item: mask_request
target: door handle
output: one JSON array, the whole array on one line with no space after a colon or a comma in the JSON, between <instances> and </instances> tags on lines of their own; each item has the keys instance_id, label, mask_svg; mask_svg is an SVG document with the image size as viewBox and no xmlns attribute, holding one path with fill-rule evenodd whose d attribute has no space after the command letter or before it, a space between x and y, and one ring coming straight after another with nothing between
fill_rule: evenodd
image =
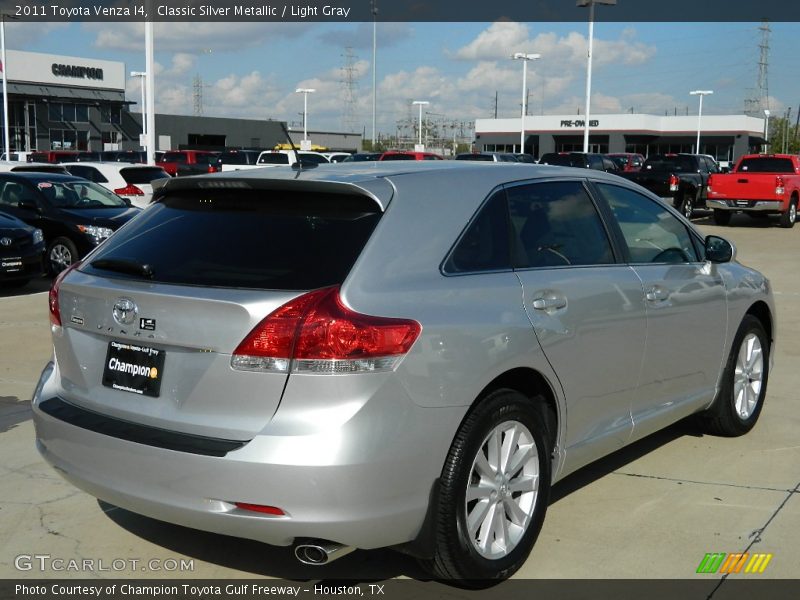
<instances>
[{"instance_id":1,"label":"door handle","mask_svg":"<svg viewBox=\"0 0 800 600\"><path fill-rule=\"evenodd\" d=\"M533 308L537 310L549 310L560 309L566 307L567 301L565 297L552 295L554 296L539 297L534 299L532 303Z\"/></svg>"},{"instance_id":2,"label":"door handle","mask_svg":"<svg viewBox=\"0 0 800 600\"><path fill-rule=\"evenodd\" d=\"M649 288L646 292L646 300L650 302L660 302L664 301L668 299L670 294L668 290L660 286L656 285Z\"/></svg>"}]
</instances>

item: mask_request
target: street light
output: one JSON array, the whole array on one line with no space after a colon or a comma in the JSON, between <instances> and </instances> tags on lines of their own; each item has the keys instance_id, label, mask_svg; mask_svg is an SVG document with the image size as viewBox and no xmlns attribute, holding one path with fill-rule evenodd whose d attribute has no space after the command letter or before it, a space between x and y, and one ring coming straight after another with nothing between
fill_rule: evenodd
<instances>
[{"instance_id":1,"label":"street light","mask_svg":"<svg viewBox=\"0 0 800 600\"><path fill-rule=\"evenodd\" d=\"M377 49L377 14L378 16L377 0L371 0L371 10L373 17L373 48L372 81L372 151L375 152L376 146L376 108L377 104L376 85L376 71Z\"/></svg>"},{"instance_id":2,"label":"street light","mask_svg":"<svg viewBox=\"0 0 800 600\"><path fill-rule=\"evenodd\" d=\"M307 108L307 104L308 94L316 92L316 90L311 88L299 88L295 90L295 93L302 93L304 96L303 128L304 132L303 144L302 142L300 146L308 146L307 119L308 112ZM308 149L307 147L302 149Z\"/></svg>"},{"instance_id":3,"label":"street light","mask_svg":"<svg viewBox=\"0 0 800 600\"><path fill-rule=\"evenodd\" d=\"M8 111L7 71L7 67L5 43L5 19L17 19L14 15L3 13L0 16L0 67L2 67L2 82L3 104L4 145L4 149L6 160L10 160L10 143Z\"/></svg>"},{"instance_id":4,"label":"street light","mask_svg":"<svg viewBox=\"0 0 800 600\"><path fill-rule=\"evenodd\" d=\"M146 141L147 130L146 123L146 88L145 84L147 76L147 72L137 71L131 71L129 76L140 78L141 94L141 104L142 126L143 141ZM141 145L146 149L147 145L146 143Z\"/></svg>"},{"instance_id":5,"label":"street light","mask_svg":"<svg viewBox=\"0 0 800 600\"><path fill-rule=\"evenodd\" d=\"M147 164L155 164L156 137L155 116L155 92L154 77L155 73L154 64L154 21L145 21L145 56L146 64L145 71L146 75L145 79L146 97L146 125L143 124L147 132L146 141L146 157ZM151 15L153 7L152 2L148 4Z\"/></svg>"},{"instance_id":6,"label":"street light","mask_svg":"<svg viewBox=\"0 0 800 600\"><path fill-rule=\"evenodd\" d=\"M765 155L768 150L769 138L769 124L770 114L771 114L769 109L764 109L763 111L765 115L766 119L765 124L765 133L764 137L765 137L764 151Z\"/></svg>"},{"instance_id":7,"label":"street light","mask_svg":"<svg viewBox=\"0 0 800 600\"><path fill-rule=\"evenodd\" d=\"M526 101L527 99L527 63L531 60L537 60L541 58L541 54L531 54L518 52L512 55L512 60L523 60L523 75L522 98L520 145L520 153L524 153L525 127L525 118L527 111Z\"/></svg>"},{"instance_id":8,"label":"street light","mask_svg":"<svg viewBox=\"0 0 800 600\"><path fill-rule=\"evenodd\" d=\"M706 95L710 95L714 93L713 91L709 90L697 90L688 92L691 95L700 95L698 118L697 133L696 154L700 154L700 146L701 124L702 115L703 97Z\"/></svg>"},{"instance_id":9,"label":"street light","mask_svg":"<svg viewBox=\"0 0 800 600\"><path fill-rule=\"evenodd\" d=\"M590 8L587 71L586 90L585 113L584 138L583 152L588 154L589 148L590 107L592 68L593 38L594 20L594 9L596 4L605 5L616 5L616 0L577 0L577 7L588 7Z\"/></svg>"},{"instance_id":10,"label":"street light","mask_svg":"<svg viewBox=\"0 0 800 600\"><path fill-rule=\"evenodd\" d=\"M422 119L422 107L431 103L428 101L413 101L412 105L419 105L419 141L420 151L425 151L422 147L422 126L423 128Z\"/></svg>"}]
</instances>

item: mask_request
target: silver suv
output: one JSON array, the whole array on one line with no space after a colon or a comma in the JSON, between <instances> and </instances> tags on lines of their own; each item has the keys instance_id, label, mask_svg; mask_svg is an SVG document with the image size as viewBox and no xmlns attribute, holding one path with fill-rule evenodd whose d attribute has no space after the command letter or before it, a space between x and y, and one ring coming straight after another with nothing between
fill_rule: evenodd
<instances>
[{"instance_id":1,"label":"silver suv","mask_svg":"<svg viewBox=\"0 0 800 600\"><path fill-rule=\"evenodd\" d=\"M715 235L704 238L678 213L638 186L598 171L542 166L406 162L349 164L298 171L287 167L171 180L156 193L154 204L53 284L50 299L54 356L42 374L33 399L38 450L63 476L88 493L134 512L192 527L294 548L301 562L320 565L358 548L394 547L422 558L437 577L495 580L509 576L524 563L542 525L552 483L592 461L696 412L710 431L733 437L752 429L763 406L775 332L775 311L768 280L733 260L733 246Z\"/></svg>"}]
</instances>

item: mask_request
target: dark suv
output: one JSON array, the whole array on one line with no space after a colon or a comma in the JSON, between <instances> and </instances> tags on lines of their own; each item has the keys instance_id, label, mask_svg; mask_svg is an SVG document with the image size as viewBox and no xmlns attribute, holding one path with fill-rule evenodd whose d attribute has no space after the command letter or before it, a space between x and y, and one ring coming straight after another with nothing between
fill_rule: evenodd
<instances>
[{"instance_id":1,"label":"dark suv","mask_svg":"<svg viewBox=\"0 0 800 600\"><path fill-rule=\"evenodd\" d=\"M613 161L604 155L595 153L571 152L562 152L558 153L546 153L540 159L539 164L544 164L582 168L587 168L612 173L616 173L620 170Z\"/></svg>"},{"instance_id":2,"label":"dark suv","mask_svg":"<svg viewBox=\"0 0 800 600\"><path fill-rule=\"evenodd\" d=\"M47 266L52 273L60 272L85 255L107 238L117 229L142 211L126 201L97 184L75 176L29 172L0 174L0 211L10 214L30 225L42 230L47 250Z\"/></svg>"}]
</instances>

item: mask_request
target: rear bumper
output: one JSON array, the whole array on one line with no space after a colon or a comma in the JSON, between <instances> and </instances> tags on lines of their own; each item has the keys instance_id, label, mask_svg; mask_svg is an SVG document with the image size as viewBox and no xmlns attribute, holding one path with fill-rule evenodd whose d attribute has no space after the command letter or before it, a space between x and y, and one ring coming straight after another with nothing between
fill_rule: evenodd
<instances>
[{"instance_id":1,"label":"rear bumper","mask_svg":"<svg viewBox=\"0 0 800 600\"><path fill-rule=\"evenodd\" d=\"M718 210L735 211L753 211L779 213L783 211L784 202L779 200L750 200L724 199L707 199L707 207Z\"/></svg>"},{"instance_id":2,"label":"rear bumper","mask_svg":"<svg viewBox=\"0 0 800 600\"><path fill-rule=\"evenodd\" d=\"M445 415L438 409L403 407L403 411L418 410L417 427L409 431L403 447L397 446L388 430L393 424L376 422L370 416L366 430L357 418L322 434L303 436L258 435L246 445L223 456L204 456L127 441L70 424L40 410L41 399L52 397L55 379L52 366L46 369L34 395L33 409L38 449L47 462L75 486L104 501L139 514L201 530L250 539L281 546L291 545L296 538L321 538L364 549L401 544L415 539L423 526L434 481L439 475L450 439L443 445L442 428L459 421L458 411ZM287 514L279 517L238 509L235 501L279 507ZM354 461L352 453L336 452L342 444L361 446L366 450ZM388 452L369 451L369 447L384 439ZM388 415L395 423L398 415Z\"/></svg>"},{"instance_id":3,"label":"rear bumper","mask_svg":"<svg viewBox=\"0 0 800 600\"><path fill-rule=\"evenodd\" d=\"M13 251L7 256L0 257L0 281L6 281L22 279L28 279L41 276L44 271L44 247L40 251L22 256L14 256Z\"/></svg>"}]
</instances>

